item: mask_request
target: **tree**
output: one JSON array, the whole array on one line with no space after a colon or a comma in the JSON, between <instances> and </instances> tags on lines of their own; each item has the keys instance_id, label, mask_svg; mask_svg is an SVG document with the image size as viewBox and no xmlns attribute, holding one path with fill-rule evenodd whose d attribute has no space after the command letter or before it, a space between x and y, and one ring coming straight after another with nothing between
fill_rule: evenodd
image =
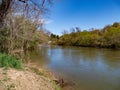
<instances>
[{"instance_id":1,"label":"tree","mask_svg":"<svg viewBox=\"0 0 120 90\"><path fill-rule=\"evenodd\" d=\"M43 27L44 22L43 18L45 13L47 12L49 7L48 7L52 2L52 0L0 0L0 52L8 53L13 55L14 54L23 52L25 56L28 49L34 49L39 43L46 42L48 41L48 37L50 37L44 31L42 27Z\"/></svg>"},{"instance_id":2,"label":"tree","mask_svg":"<svg viewBox=\"0 0 120 90\"><path fill-rule=\"evenodd\" d=\"M92 47L97 47L112 48L120 48L120 23L116 22L114 23L112 24L114 25L108 25L106 26L102 29L101 30L97 29L93 29L90 31L80 31L72 32L68 34L63 34L59 39L59 40L58 44L61 45L68 45L77 46ZM75 29L72 29L72 31L75 31Z\"/></svg>"},{"instance_id":3,"label":"tree","mask_svg":"<svg viewBox=\"0 0 120 90\"><path fill-rule=\"evenodd\" d=\"M35 9L33 10L38 12L38 14L44 13L42 12L46 10L45 5L47 6L47 5L52 3L52 0L0 0L0 29L2 27L4 23L4 18L5 20L6 16L9 12L11 8L17 9L15 8L20 6L18 5L24 4L25 8L24 6L24 10L29 10L26 12L28 13L28 11L29 11L32 9L30 8ZM36 16L37 17L40 15Z\"/></svg>"},{"instance_id":4,"label":"tree","mask_svg":"<svg viewBox=\"0 0 120 90\"><path fill-rule=\"evenodd\" d=\"M9 9L12 2L12 0L0 0L0 29L2 27L3 23L3 21L8 12Z\"/></svg>"}]
</instances>

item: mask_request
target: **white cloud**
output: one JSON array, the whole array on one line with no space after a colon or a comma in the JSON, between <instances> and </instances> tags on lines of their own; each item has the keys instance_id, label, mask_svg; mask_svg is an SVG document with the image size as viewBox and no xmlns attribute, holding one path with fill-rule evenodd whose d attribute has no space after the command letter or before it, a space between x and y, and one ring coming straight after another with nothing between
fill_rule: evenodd
<instances>
[{"instance_id":1,"label":"white cloud","mask_svg":"<svg viewBox=\"0 0 120 90\"><path fill-rule=\"evenodd\" d=\"M45 25L46 24L49 24L53 22L53 20L47 19L49 20L44 20Z\"/></svg>"}]
</instances>

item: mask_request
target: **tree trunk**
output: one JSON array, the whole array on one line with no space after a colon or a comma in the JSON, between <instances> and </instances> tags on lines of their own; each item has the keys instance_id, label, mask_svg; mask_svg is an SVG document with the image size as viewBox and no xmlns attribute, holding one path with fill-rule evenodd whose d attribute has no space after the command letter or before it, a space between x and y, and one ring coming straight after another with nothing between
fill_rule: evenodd
<instances>
[{"instance_id":1,"label":"tree trunk","mask_svg":"<svg viewBox=\"0 0 120 90\"><path fill-rule=\"evenodd\" d=\"M2 0L2 2L0 4L0 28L3 26L4 20L7 14L9 9L10 9L11 4L13 0Z\"/></svg>"}]
</instances>

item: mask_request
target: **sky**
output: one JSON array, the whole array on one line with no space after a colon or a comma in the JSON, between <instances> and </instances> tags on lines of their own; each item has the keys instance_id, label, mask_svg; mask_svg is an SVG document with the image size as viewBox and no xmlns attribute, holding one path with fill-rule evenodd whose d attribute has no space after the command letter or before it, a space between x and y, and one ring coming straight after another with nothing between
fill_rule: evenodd
<instances>
[{"instance_id":1,"label":"sky","mask_svg":"<svg viewBox=\"0 0 120 90\"><path fill-rule=\"evenodd\" d=\"M58 35L61 35L64 30L70 30L71 28L78 27L82 30L90 30L91 28L100 29L107 25L110 25L114 23L115 22L120 22L120 0L55 0L54 4L53 5L50 9L50 13L49 17L46 22L45 27L47 29L51 32Z\"/></svg>"}]
</instances>

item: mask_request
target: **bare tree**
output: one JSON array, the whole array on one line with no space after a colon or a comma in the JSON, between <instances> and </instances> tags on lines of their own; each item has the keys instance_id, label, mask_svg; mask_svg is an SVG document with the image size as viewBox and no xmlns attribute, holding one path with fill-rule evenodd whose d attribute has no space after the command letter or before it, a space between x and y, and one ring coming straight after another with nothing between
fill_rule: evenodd
<instances>
[{"instance_id":1,"label":"bare tree","mask_svg":"<svg viewBox=\"0 0 120 90\"><path fill-rule=\"evenodd\" d=\"M36 15L36 18L40 16L41 12L42 14L44 10L45 12L46 7L45 9L45 6L49 6L47 5L52 3L52 0L0 0L0 29L3 25L4 20L6 17L6 16L8 13L10 9L10 8L14 8L15 9L23 4L25 5L24 11L27 10L26 14L27 13L29 13L33 12L34 9L34 14L36 14L36 12L35 12L36 10L38 15ZM31 14L28 15L30 16L34 16L33 13ZM19 12L21 13L22 10L19 8L21 10Z\"/></svg>"},{"instance_id":2,"label":"bare tree","mask_svg":"<svg viewBox=\"0 0 120 90\"><path fill-rule=\"evenodd\" d=\"M6 40L7 44L3 45L3 46L7 45L7 52L11 54L14 54L16 50L18 52L20 50L24 51L24 53L26 53L32 42L33 43L35 44L37 41L47 41L47 36L46 34L42 32L42 30L38 32L38 29L43 29L39 27L42 27L44 23L44 18L43 20L44 15L48 10L49 9L49 5L52 4L51 0L0 0L0 28L3 28L0 31L4 31L3 25L5 25L8 29L7 31L9 32L8 36L5 37L7 41Z\"/></svg>"}]
</instances>

